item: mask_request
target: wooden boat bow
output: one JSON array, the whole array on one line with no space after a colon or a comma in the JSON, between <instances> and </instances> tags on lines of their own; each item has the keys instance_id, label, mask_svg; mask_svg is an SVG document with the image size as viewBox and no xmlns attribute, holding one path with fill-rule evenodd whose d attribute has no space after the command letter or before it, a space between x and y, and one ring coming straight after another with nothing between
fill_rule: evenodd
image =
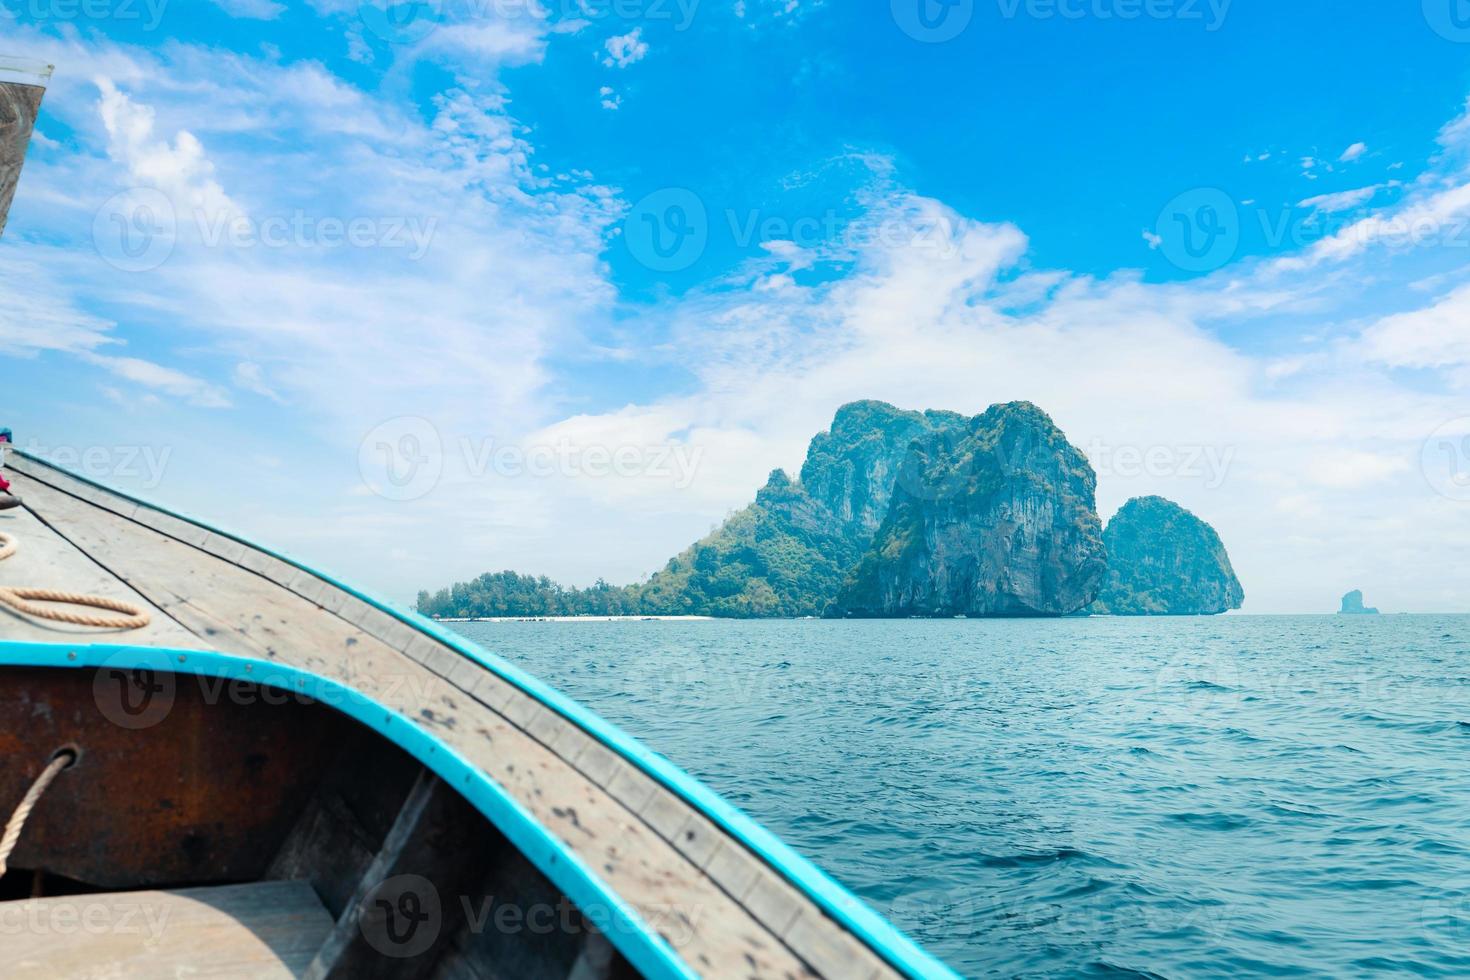
<instances>
[{"instance_id":1,"label":"wooden boat bow","mask_svg":"<svg viewBox=\"0 0 1470 980\"><path fill-rule=\"evenodd\" d=\"M15 453L8 470L26 507L0 513L0 530L19 536L23 549L0 567L0 584L44 582L137 605L152 617L142 630L108 633L0 612L0 658L13 694L0 703L0 812L23 794L55 742L81 745L77 774L63 773L43 798L10 863L96 890L166 889L308 881L324 912L303 907L298 918L317 945L309 959L293 953L284 976L466 976L950 977L954 975L808 862L700 784L608 723L507 662L442 628L277 553ZM426 881L439 900L437 940L413 956L386 956L370 936L402 935L426 906L406 880ZM519 911L567 904L567 915L542 937L476 922L477 904L509 898ZM209 684L238 684L250 697L223 696Z\"/></svg>"}]
</instances>

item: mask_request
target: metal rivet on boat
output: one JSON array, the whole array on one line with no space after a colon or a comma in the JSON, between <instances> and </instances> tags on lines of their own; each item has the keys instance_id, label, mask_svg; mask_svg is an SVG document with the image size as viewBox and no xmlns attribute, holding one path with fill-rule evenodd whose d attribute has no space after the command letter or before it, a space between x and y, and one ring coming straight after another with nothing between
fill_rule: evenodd
<instances>
[{"instance_id":1,"label":"metal rivet on boat","mask_svg":"<svg viewBox=\"0 0 1470 980\"><path fill-rule=\"evenodd\" d=\"M247 674L253 671L253 665L246 664L244 669Z\"/></svg>"},{"instance_id":2,"label":"metal rivet on boat","mask_svg":"<svg viewBox=\"0 0 1470 980\"><path fill-rule=\"evenodd\" d=\"M77 653L74 651L69 651L67 655L69 660L77 660Z\"/></svg>"},{"instance_id":3,"label":"metal rivet on boat","mask_svg":"<svg viewBox=\"0 0 1470 980\"><path fill-rule=\"evenodd\" d=\"M186 657L185 655L181 655L177 658L180 663L184 663L186 661Z\"/></svg>"}]
</instances>

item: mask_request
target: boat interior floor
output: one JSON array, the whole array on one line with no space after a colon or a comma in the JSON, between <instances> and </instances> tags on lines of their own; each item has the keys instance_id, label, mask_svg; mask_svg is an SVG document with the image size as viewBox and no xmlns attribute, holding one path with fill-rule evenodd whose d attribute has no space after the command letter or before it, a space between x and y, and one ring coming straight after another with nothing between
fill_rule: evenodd
<instances>
[{"instance_id":1,"label":"boat interior floor","mask_svg":"<svg viewBox=\"0 0 1470 980\"><path fill-rule=\"evenodd\" d=\"M253 977L269 980L304 976L333 927L333 920L309 884L302 882L260 882L188 889L109 893L24 900L0 904L0 926L5 932L5 975L16 980L54 980L61 977L105 977L123 980L166 977L231 978Z\"/></svg>"},{"instance_id":2,"label":"boat interior floor","mask_svg":"<svg viewBox=\"0 0 1470 980\"><path fill-rule=\"evenodd\" d=\"M259 977L443 978L449 980L548 977L588 980L637 975L585 915L468 801L400 748L361 723L295 692L181 674L56 668L4 668L0 684L19 695L0 700L0 800L8 811L58 753L75 752L75 762L55 776L30 814L0 885L0 974L8 978ZM149 698L165 701L168 712L149 718Z\"/></svg>"}]
</instances>

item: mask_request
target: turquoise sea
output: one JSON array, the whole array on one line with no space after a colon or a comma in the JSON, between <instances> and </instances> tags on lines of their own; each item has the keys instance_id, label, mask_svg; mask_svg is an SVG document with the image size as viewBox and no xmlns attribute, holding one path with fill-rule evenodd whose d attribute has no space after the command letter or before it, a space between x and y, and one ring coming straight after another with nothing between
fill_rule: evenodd
<instances>
[{"instance_id":1,"label":"turquoise sea","mask_svg":"<svg viewBox=\"0 0 1470 980\"><path fill-rule=\"evenodd\" d=\"M966 976L1470 977L1470 616L1226 617L1207 619L1081 619L1026 621L519 623L457 625L464 634L517 662L638 736L771 828Z\"/></svg>"}]
</instances>

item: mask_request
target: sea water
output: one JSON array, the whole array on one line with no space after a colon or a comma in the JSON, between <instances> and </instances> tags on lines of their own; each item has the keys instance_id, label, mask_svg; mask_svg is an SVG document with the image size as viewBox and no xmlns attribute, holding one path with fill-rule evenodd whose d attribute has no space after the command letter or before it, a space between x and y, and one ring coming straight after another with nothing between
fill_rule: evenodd
<instances>
[{"instance_id":1,"label":"sea water","mask_svg":"<svg viewBox=\"0 0 1470 980\"><path fill-rule=\"evenodd\" d=\"M455 627L616 722L766 825L960 972L972 976L1470 976L1470 616L1213 618L827 622L823 621L459 624Z\"/></svg>"}]
</instances>

